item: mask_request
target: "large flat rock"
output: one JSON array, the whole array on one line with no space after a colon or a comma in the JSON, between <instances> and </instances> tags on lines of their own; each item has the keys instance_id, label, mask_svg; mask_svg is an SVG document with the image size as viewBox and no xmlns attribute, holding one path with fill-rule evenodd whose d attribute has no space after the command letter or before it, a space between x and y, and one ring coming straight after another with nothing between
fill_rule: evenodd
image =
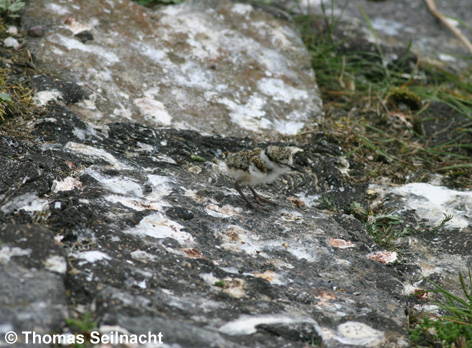
<instances>
[{"instance_id":1,"label":"large flat rock","mask_svg":"<svg viewBox=\"0 0 472 348\"><path fill-rule=\"evenodd\" d=\"M166 7L154 12L126 0L108 1L91 1L39 0L29 4L23 17L23 25L26 29L36 25L47 26L46 34L39 38L31 38L28 45L42 66L67 75L89 91L88 99L73 107L84 118L95 122L131 120L152 125L192 129L208 133L227 135L292 135L298 133L307 122L314 122L322 115L321 104L308 55L298 34L289 24L249 5L220 1L201 1Z\"/></svg>"}]
</instances>

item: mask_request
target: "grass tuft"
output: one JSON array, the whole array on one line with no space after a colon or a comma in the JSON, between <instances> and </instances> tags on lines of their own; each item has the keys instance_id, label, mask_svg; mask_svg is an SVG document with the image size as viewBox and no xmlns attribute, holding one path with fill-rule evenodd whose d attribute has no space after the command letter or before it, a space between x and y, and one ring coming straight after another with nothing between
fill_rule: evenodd
<instances>
[{"instance_id":1,"label":"grass tuft","mask_svg":"<svg viewBox=\"0 0 472 348\"><path fill-rule=\"evenodd\" d=\"M459 279L462 293L460 297L456 295L435 283L431 292L436 294L440 297L436 304L442 312L441 316L430 314L418 314L411 317L411 321L410 340L418 347L470 348L472 348L472 272L470 269L466 275L459 273Z\"/></svg>"},{"instance_id":2,"label":"grass tuft","mask_svg":"<svg viewBox=\"0 0 472 348\"><path fill-rule=\"evenodd\" d=\"M410 51L409 47L393 52L399 57L393 61L386 59L387 48L374 45L360 39L347 38L333 18L327 17L297 16L296 21L308 50L325 106L326 118L321 128L339 139L351 159L364 165L366 173L360 180L373 181L377 178L388 177L395 183L404 183L409 180L427 181L432 173L446 174L448 185L464 188L472 188L472 182L472 68L466 69L459 75L440 67L420 62Z\"/></svg>"}]
</instances>

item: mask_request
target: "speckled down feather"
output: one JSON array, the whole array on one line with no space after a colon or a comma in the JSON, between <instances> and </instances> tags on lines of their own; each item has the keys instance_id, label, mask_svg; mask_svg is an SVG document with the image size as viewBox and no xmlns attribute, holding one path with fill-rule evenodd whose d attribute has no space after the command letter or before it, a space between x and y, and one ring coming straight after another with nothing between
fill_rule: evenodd
<instances>
[{"instance_id":1,"label":"speckled down feather","mask_svg":"<svg viewBox=\"0 0 472 348\"><path fill-rule=\"evenodd\" d=\"M236 182L245 185L254 185L271 182L281 175L290 172L293 164L293 155L302 150L299 148L290 146L286 147L276 146L269 146L264 149L256 148L256 149L229 154L225 162L226 163L228 175L234 178Z\"/></svg>"}]
</instances>

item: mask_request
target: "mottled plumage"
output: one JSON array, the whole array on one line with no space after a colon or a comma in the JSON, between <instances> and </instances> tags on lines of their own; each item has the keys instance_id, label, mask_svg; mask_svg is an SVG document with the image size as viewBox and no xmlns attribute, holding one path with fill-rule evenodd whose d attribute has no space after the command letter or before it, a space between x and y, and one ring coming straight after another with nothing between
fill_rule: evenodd
<instances>
[{"instance_id":1,"label":"mottled plumage","mask_svg":"<svg viewBox=\"0 0 472 348\"><path fill-rule=\"evenodd\" d=\"M295 153L302 151L302 149L291 146L284 147L278 146L269 146L264 149L257 148L253 150L243 151L236 153L232 153L228 155L225 162L227 167L227 171L228 175L235 179L235 187L245 201L252 206L244 194L241 189L241 185L248 185L257 202L264 201L268 201L257 195L252 186L254 185L272 182L280 176L293 170L293 157Z\"/></svg>"}]
</instances>

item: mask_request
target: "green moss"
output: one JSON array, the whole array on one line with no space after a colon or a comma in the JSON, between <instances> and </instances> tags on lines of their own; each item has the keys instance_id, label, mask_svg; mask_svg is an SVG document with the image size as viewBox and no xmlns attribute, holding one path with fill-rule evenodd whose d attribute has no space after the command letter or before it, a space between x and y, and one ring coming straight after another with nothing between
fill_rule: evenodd
<instances>
[{"instance_id":1,"label":"green moss","mask_svg":"<svg viewBox=\"0 0 472 348\"><path fill-rule=\"evenodd\" d=\"M225 281L223 280L217 280L219 281L215 281L213 285L219 287L224 288L225 286Z\"/></svg>"},{"instance_id":2,"label":"green moss","mask_svg":"<svg viewBox=\"0 0 472 348\"><path fill-rule=\"evenodd\" d=\"M206 161L205 158L202 157L198 155L194 154L193 153L190 157L192 161L199 162L204 162Z\"/></svg>"},{"instance_id":3,"label":"green moss","mask_svg":"<svg viewBox=\"0 0 472 348\"><path fill-rule=\"evenodd\" d=\"M93 316L91 312L87 312L78 318L70 318L66 319L66 325L70 328L72 332L77 333L87 334L89 333L97 327L97 323L93 320Z\"/></svg>"}]
</instances>

